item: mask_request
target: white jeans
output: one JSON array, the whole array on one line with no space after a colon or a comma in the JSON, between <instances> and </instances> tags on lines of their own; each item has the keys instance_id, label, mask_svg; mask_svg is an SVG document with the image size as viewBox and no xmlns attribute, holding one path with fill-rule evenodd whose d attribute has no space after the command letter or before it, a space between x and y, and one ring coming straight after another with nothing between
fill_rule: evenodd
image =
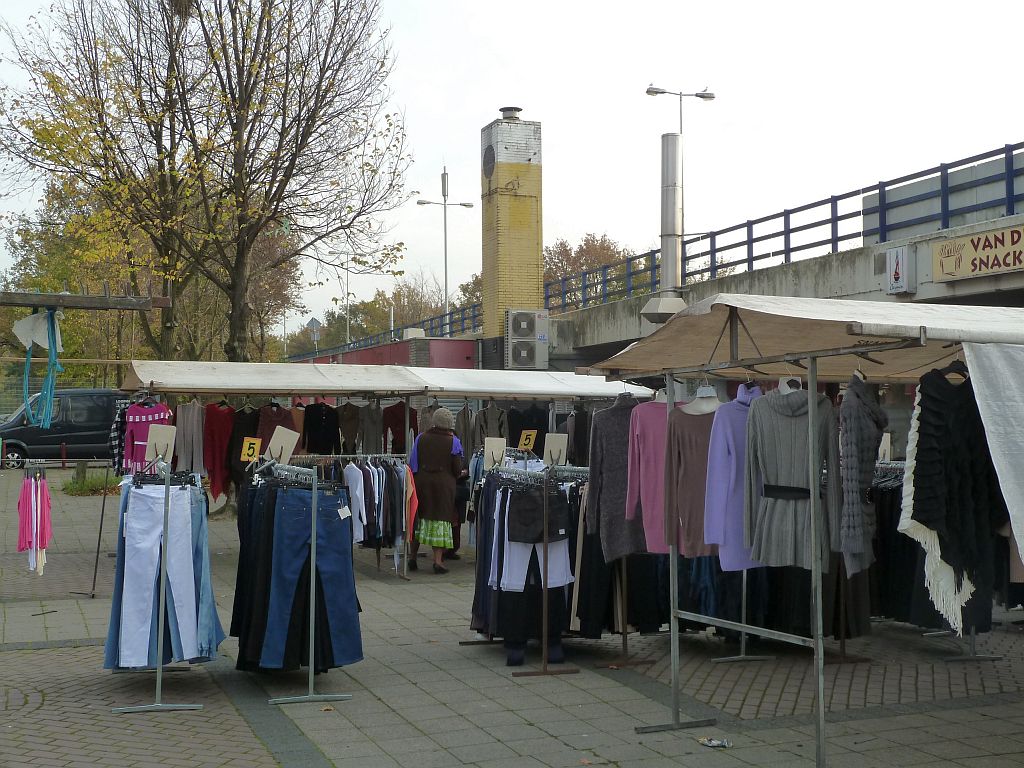
<instances>
[{"instance_id":1,"label":"white jeans","mask_svg":"<svg viewBox=\"0 0 1024 768\"><path fill-rule=\"evenodd\" d=\"M499 489L495 509L495 541L492 550L491 570L489 576L489 586L494 587L499 586L503 592L524 592L532 554L536 552L542 580L544 579L544 568L543 545L509 541L507 524L501 532L503 539L499 542L498 538L500 517L498 513L503 506L507 517L513 492L506 489ZM549 561L547 577L547 587L552 588L564 586L574 581L570 563L568 539L548 543ZM498 565L498 546L503 547L503 566L499 582Z\"/></svg>"},{"instance_id":2,"label":"white jeans","mask_svg":"<svg viewBox=\"0 0 1024 768\"><path fill-rule=\"evenodd\" d=\"M163 530L164 490L163 485L146 485L131 489L125 523L125 563L120 632L119 667L150 667L149 651L155 600L158 596L161 544ZM192 549L190 490L172 487L170 495L167 558L167 582L172 594L184 659L196 658L199 654L197 637L198 620ZM157 642L157 649L163 649L163 638ZM160 662L159 652L153 663Z\"/></svg>"}]
</instances>

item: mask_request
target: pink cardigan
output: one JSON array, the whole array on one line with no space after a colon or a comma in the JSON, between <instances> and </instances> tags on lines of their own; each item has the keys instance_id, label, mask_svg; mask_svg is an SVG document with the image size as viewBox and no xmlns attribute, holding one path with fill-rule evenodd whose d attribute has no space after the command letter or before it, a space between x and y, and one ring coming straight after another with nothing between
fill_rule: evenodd
<instances>
[{"instance_id":1,"label":"pink cardigan","mask_svg":"<svg viewBox=\"0 0 1024 768\"><path fill-rule=\"evenodd\" d=\"M32 504L33 482L31 478L26 478L23 483L18 502L19 525L18 542L18 552L26 551L34 546L32 534ZM50 496L46 480L41 478L39 482L41 498L40 502L39 533L38 549L46 549L52 536Z\"/></svg>"}]
</instances>

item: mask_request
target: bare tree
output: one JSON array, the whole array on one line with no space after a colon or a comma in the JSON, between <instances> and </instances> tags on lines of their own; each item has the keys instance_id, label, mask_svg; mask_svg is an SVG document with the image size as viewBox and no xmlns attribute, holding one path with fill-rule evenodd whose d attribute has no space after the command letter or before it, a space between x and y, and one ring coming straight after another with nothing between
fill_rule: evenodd
<instances>
[{"instance_id":1,"label":"bare tree","mask_svg":"<svg viewBox=\"0 0 1024 768\"><path fill-rule=\"evenodd\" d=\"M327 270L386 271L400 258L401 244L386 244L378 215L399 202L406 163L403 126L386 108L386 82L392 62L386 36L379 26L379 0L58 0L51 19L52 36L37 26L26 37L7 30L17 60L31 84L20 92L6 91L0 109L0 150L20 168L71 179L100 195L123 229L138 228L151 239L156 257L152 268L167 279L169 291L200 273L226 295L230 309L225 354L232 360L248 360L255 246L262 235L284 234L291 245L258 269L268 270L309 259ZM175 317L162 317L160 334L173 334ZM167 337L160 348L169 352L175 343ZM126 259L137 259L126 238Z\"/></svg>"}]
</instances>

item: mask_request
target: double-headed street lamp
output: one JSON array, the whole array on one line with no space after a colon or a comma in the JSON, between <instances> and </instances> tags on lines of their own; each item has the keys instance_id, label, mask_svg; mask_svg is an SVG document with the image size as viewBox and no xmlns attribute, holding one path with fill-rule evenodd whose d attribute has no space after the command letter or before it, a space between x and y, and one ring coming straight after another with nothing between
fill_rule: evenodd
<instances>
[{"instance_id":1,"label":"double-headed street lamp","mask_svg":"<svg viewBox=\"0 0 1024 768\"><path fill-rule=\"evenodd\" d=\"M690 93L675 92L656 87L652 84L646 90L646 94L650 96L654 96L666 94L671 95L676 95L679 99L679 133L682 134L683 130L683 101L684 97L692 97L707 101L715 100L715 93L709 92L706 87L702 92Z\"/></svg>"},{"instance_id":2,"label":"double-headed street lamp","mask_svg":"<svg viewBox=\"0 0 1024 768\"><path fill-rule=\"evenodd\" d=\"M444 319L442 325L442 331L445 336L449 336L449 314L448 259L447 219L448 197L448 176L445 165L441 177L441 187L442 203L423 199L417 199L417 205L440 205L443 209L444 267ZM472 208L474 203L468 202L454 203L450 205L466 208Z\"/></svg>"}]
</instances>

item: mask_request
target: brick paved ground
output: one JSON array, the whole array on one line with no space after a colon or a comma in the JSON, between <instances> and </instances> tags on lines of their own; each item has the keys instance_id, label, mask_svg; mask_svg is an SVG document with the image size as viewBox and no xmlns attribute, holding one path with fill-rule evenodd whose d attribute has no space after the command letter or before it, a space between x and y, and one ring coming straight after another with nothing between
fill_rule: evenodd
<instances>
[{"instance_id":1,"label":"brick paved ground","mask_svg":"<svg viewBox=\"0 0 1024 768\"><path fill-rule=\"evenodd\" d=\"M27 574L22 556L15 554L17 473L0 473L0 681L0 766L180 765L414 767L473 765L482 768L599 765L644 768L663 766L811 766L814 752L808 658L789 648L774 648L775 661L716 666L709 658L735 651L716 639L689 633L683 640L683 718L717 716L717 728L637 735L632 728L670 720L666 635L630 639L633 651L656 662L650 669L594 670L593 663L616 658L618 639L566 643L581 673L554 677L511 678L500 646L463 646L472 591L472 564L463 560L444 578L420 570L408 584L375 567L371 553L357 553L357 577L366 660L352 667L316 678L317 690L353 693L352 701L273 707L266 696L304 692L305 674L247 675L233 670L234 640L222 645L225 660L165 676L165 700L204 704L204 711L116 716L109 708L152 701L154 675L103 672L101 640L106 632L115 527L107 516L96 600L75 598L67 593L90 587L100 499L70 500L58 493L60 473L53 473L56 539L45 575ZM1024 765L1024 702L1020 630L1008 624L980 641L979 649L998 649L1006 660L952 665L940 660L955 647L949 640L923 640L907 627L884 625L869 639L850 642L849 652L872 658L871 663L828 665L829 766L971 766L981 768ZM228 623L234 577L235 537L233 520L211 521L211 559L222 622ZM713 752L694 741L700 734L729 738L732 748Z\"/></svg>"}]
</instances>

